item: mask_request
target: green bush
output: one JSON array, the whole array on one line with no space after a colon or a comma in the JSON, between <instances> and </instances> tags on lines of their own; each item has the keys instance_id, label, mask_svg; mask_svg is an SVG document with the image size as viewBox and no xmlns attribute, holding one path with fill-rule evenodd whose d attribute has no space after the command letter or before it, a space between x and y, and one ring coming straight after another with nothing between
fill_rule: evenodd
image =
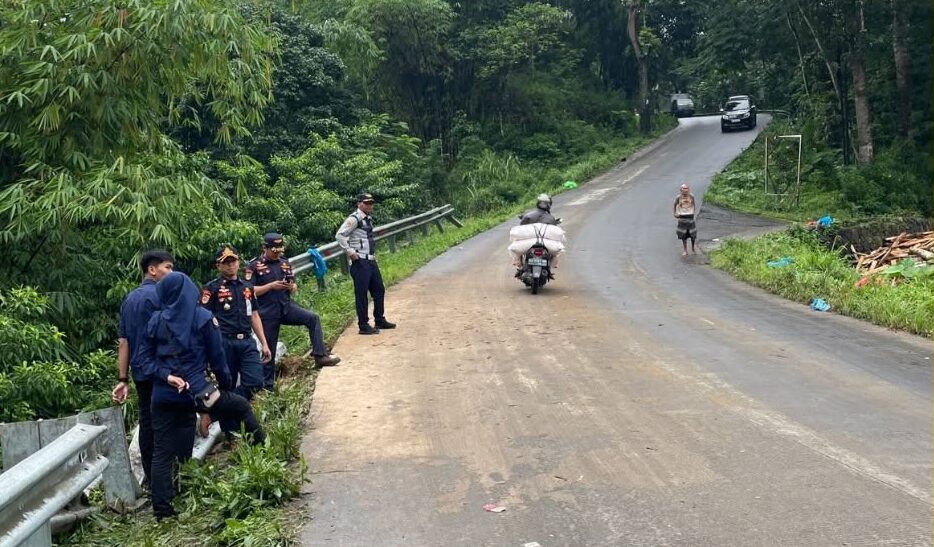
<instances>
[{"instance_id":1,"label":"green bush","mask_svg":"<svg viewBox=\"0 0 934 547\"><path fill-rule=\"evenodd\" d=\"M74 359L70 359L64 343L64 334L44 318L49 305L48 298L29 287L21 287L0 292L0 422L67 416L82 410L98 409L108 405L116 367L113 352L99 351Z\"/></svg>"}]
</instances>

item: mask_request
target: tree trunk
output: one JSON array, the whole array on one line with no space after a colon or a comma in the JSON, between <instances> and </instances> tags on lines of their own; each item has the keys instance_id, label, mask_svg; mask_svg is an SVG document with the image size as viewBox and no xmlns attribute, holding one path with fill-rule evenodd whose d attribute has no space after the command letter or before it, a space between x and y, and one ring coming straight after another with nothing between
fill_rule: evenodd
<instances>
[{"instance_id":1,"label":"tree trunk","mask_svg":"<svg viewBox=\"0 0 934 547\"><path fill-rule=\"evenodd\" d=\"M862 3L855 9L847 10L848 27L853 37L849 61L853 82L853 93L854 97L857 139L856 137L857 158L858 162L865 165L873 162L873 141L871 133L871 121L869 99L866 91L867 81L864 53L866 49L866 31L863 20Z\"/></svg>"},{"instance_id":2,"label":"tree trunk","mask_svg":"<svg viewBox=\"0 0 934 547\"><path fill-rule=\"evenodd\" d=\"M805 63L800 42L799 35L792 21L790 12L786 10L786 22L793 36L796 47L802 78L803 87L806 95L810 100L810 94Z\"/></svg>"},{"instance_id":3,"label":"tree trunk","mask_svg":"<svg viewBox=\"0 0 934 547\"><path fill-rule=\"evenodd\" d=\"M640 130L643 134L647 134L651 132L651 107L649 99L648 71L646 55L641 50L638 39L638 34L636 30L636 22L640 5L640 0L633 0L628 7L628 34L636 58L638 63L639 73Z\"/></svg>"},{"instance_id":4,"label":"tree trunk","mask_svg":"<svg viewBox=\"0 0 934 547\"><path fill-rule=\"evenodd\" d=\"M837 68L834 61L828 55L820 39L818 34L806 13L801 5L800 0L796 4L799 12L813 37L819 53L824 62L829 74L837 98L842 107L844 99L841 95L840 86L837 77Z\"/></svg>"},{"instance_id":5,"label":"tree trunk","mask_svg":"<svg viewBox=\"0 0 934 547\"><path fill-rule=\"evenodd\" d=\"M910 78L911 68L911 60L906 43L907 25L904 15L904 0L891 0L893 15L893 49L898 100L897 105L898 116L897 121L897 131L900 136L907 138L909 135L912 106L911 101L911 82Z\"/></svg>"}]
</instances>

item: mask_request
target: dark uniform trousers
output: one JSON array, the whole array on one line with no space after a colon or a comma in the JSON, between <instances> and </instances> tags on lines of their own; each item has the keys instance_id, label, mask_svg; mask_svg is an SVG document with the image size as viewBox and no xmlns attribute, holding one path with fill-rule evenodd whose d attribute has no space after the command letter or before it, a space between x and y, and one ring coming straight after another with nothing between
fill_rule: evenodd
<instances>
[{"instance_id":1,"label":"dark uniform trousers","mask_svg":"<svg viewBox=\"0 0 934 547\"><path fill-rule=\"evenodd\" d=\"M255 340L250 336L245 336L241 339L224 335L223 340L223 348L228 368L235 385L239 377L239 385L231 391L239 395L248 401L252 399L255 393L264 387L264 372L260 354L256 347ZM239 419L226 419L220 421L221 429L225 432L237 432L239 425ZM271 363L268 368L272 368Z\"/></svg>"},{"instance_id":2,"label":"dark uniform trousers","mask_svg":"<svg viewBox=\"0 0 934 547\"><path fill-rule=\"evenodd\" d=\"M175 468L191 458L195 433L195 412L209 413L214 419L222 422L232 420L238 423L242 421L244 431L251 434L253 444L260 444L265 441L265 436L247 400L236 393L221 391L220 397L210 409L204 408L199 401L196 407L194 402L183 404L165 401L155 403L154 411L152 415L155 444L153 459L151 485L153 510L155 517L166 517L176 514L171 503L178 490L178 486L173 479L178 476Z\"/></svg>"},{"instance_id":3,"label":"dark uniform trousers","mask_svg":"<svg viewBox=\"0 0 934 547\"><path fill-rule=\"evenodd\" d=\"M278 314L276 309L261 309L261 318L266 339L271 351L275 354L281 325L298 326L304 326L308 328L313 356L327 356L328 352L325 343L320 319L317 314L303 309L290 301L281 306ZM276 371L273 365L263 367L264 379L264 387L269 390L273 389Z\"/></svg>"},{"instance_id":4,"label":"dark uniform trousers","mask_svg":"<svg viewBox=\"0 0 934 547\"><path fill-rule=\"evenodd\" d=\"M144 482L151 484L151 470L153 458L154 444L154 440L152 414L152 401L153 383L149 380L134 380L139 404L139 434L138 438L140 454L144 472Z\"/></svg>"},{"instance_id":5,"label":"dark uniform trousers","mask_svg":"<svg viewBox=\"0 0 934 547\"><path fill-rule=\"evenodd\" d=\"M356 260L351 264L350 271L354 284L355 303L359 327L368 323L368 302L367 293L372 295L374 303L373 313L376 321L384 321L384 300L385 290L378 264L371 260L361 258Z\"/></svg>"}]
</instances>

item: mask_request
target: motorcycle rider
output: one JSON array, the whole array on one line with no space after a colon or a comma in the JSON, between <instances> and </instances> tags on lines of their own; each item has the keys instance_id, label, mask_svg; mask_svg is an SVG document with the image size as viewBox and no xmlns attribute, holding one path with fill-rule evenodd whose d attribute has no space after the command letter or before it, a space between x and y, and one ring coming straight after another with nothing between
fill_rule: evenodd
<instances>
[{"instance_id":1,"label":"motorcycle rider","mask_svg":"<svg viewBox=\"0 0 934 547\"><path fill-rule=\"evenodd\" d=\"M534 224L539 223L551 225L558 225L561 221L551 214L552 199L547 193L542 193L537 196L536 201L536 208L520 216L520 225ZM523 271L521 257L517 255L514 258L514 264L517 268L515 277L520 278ZM553 273L549 273L549 279L554 279ZM556 268L556 261L553 261L552 266Z\"/></svg>"},{"instance_id":2,"label":"motorcycle rider","mask_svg":"<svg viewBox=\"0 0 934 547\"><path fill-rule=\"evenodd\" d=\"M554 225L559 223L558 219L551 214L552 199L548 194L542 193L536 199L536 209L530 211L524 214L520 218L520 225L539 223Z\"/></svg>"}]
</instances>

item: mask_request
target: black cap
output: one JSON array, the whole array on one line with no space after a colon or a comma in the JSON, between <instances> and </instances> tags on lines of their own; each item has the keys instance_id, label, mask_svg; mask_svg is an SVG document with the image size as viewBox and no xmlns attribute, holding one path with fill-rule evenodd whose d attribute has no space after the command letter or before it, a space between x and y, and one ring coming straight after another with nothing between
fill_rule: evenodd
<instances>
[{"instance_id":1,"label":"black cap","mask_svg":"<svg viewBox=\"0 0 934 547\"><path fill-rule=\"evenodd\" d=\"M223 263L226 259L231 258L239 259L239 254L235 248L228 245L223 245L215 254L215 263Z\"/></svg>"},{"instance_id":2,"label":"black cap","mask_svg":"<svg viewBox=\"0 0 934 547\"><path fill-rule=\"evenodd\" d=\"M264 235L264 245L268 248L280 248L284 247L284 241L282 235L274 232L269 232Z\"/></svg>"},{"instance_id":3,"label":"black cap","mask_svg":"<svg viewBox=\"0 0 934 547\"><path fill-rule=\"evenodd\" d=\"M375 200L372 194L365 192L363 192L357 195L357 203L364 202L375 202Z\"/></svg>"}]
</instances>

